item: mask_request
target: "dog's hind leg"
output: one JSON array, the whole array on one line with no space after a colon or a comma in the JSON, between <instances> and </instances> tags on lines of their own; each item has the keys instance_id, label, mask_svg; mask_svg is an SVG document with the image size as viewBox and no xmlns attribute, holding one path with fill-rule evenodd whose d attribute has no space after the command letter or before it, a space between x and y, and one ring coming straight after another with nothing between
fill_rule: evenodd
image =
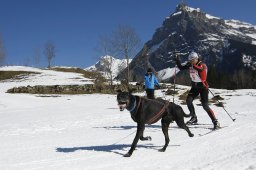
<instances>
[{"instance_id":1,"label":"dog's hind leg","mask_svg":"<svg viewBox=\"0 0 256 170\"><path fill-rule=\"evenodd\" d=\"M193 137L195 135L191 133L191 132L184 122L184 120L176 120L177 125L181 128L187 131L187 132L189 136L189 137Z\"/></svg>"},{"instance_id":2,"label":"dog's hind leg","mask_svg":"<svg viewBox=\"0 0 256 170\"><path fill-rule=\"evenodd\" d=\"M163 118L162 118L161 122L162 126L162 130L165 137L165 144L162 149L158 150L161 152L165 152L166 149L169 143L170 139L169 140L168 130L169 126L171 122L172 121L169 121L167 117Z\"/></svg>"}]
</instances>

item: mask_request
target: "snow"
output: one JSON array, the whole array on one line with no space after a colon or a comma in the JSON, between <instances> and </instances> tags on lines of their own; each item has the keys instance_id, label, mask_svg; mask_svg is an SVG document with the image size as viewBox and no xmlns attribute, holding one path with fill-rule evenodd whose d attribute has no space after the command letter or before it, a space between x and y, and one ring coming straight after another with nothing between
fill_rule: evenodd
<instances>
[{"instance_id":1,"label":"snow","mask_svg":"<svg viewBox=\"0 0 256 170\"><path fill-rule=\"evenodd\" d=\"M31 67L17 66L7 66L3 67L0 67L0 71L13 71L11 70L18 71L22 71L35 72L35 74L33 74L25 79L18 80L16 81L12 81L8 83L1 83L1 87L0 91L1 91L5 92L6 90L17 86L17 85L22 86L26 86L31 85L29 86L42 85L57 85L61 84L64 85L85 84L93 84L93 80L91 79L85 78L81 75L83 74L75 73L68 73L70 72L65 73L57 71L49 70L44 70L36 68Z\"/></svg>"},{"instance_id":2,"label":"snow","mask_svg":"<svg viewBox=\"0 0 256 170\"><path fill-rule=\"evenodd\" d=\"M206 39L201 40L202 42L213 41L224 41L224 39L216 34L212 34L208 33L209 34L206 33L204 34L202 34L206 36Z\"/></svg>"},{"instance_id":3,"label":"snow","mask_svg":"<svg viewBox=\"0 0 256 170\"><path fill-rule=\"evenodd\" d=\"M254 28L252 29L256 30L256 26L249 23L238 21L240 20L225 20L225 23L230 26L234 28L235 29L237 30L232 30L232 31L230 30L226 32L229 34L237 35L241 34L239 35L244 35L248 36L253 39L252 42L253 45L256 45L256 34L252 33L253 34L249 33L245 33L245 34L239 31L239 28Z\"/></svg>"},{"instance_id":4,"label":"snow","mask_svg":"<svg viewBox=\"0 0 256 170\"><path fill-rule=\"evenodd\" d=\"M213 16L209 14L206 14L206 17L209 19L220 19L220 18Z\"/></svg>"},{"instance_id":5,"label":"snow","mask_svg":"<svg viewBox=\"0 0 256 170\"><path fill-rule=\"evenodd\" d=\"M166 80L172 77L179 72L179 69L175 67L176 68L168 68L158 71L158 76L156 76L160 79L158 80Z\"/></svg>"},{"instance_id":6,"label":"snow","mask_svg":"<svg viewBox=\"0 0 256 170\"><path fill-rule=\"evenodd\" d=\"M232 26L234 28L239 28L243 27L248 28L252 28L252 27L256 29L256 26L253 25L249 23L238 21L240 20L225 20L225 24Z\"/></svg>"},{"instance_id":7,"label":"snow","mask_svg":"<svg viewBox=\"0 0 256 170\"><path fill-rule=\"evenodd\" d=\"M256 116L256 89L230 91L228 90L211 89L211 91L224 97L225 108L236 121L232 121L223 109L212 104L209 106L215 111L223 129L211 133L204 136L199 136L209 132L212 124L208 116L203 110L201 106L195 105L201 103L197 98L194 102L200 125L189 128L196 135L191 139L184 130L177 128L176 123L172 123L169 129L170 141L168 148L164 153L156 151L164 145L164 138L160 125L160 121L153 125L147 126L144 135L152 137L152 141L139 141L138 146L130 159L122 156L128 151L135 135L136 129L136 123L132 121L128 111L120 112L117 108L116 95L93 94L87 95L60 95L56 97L39 97L39 95L21 94L6 94L7 87L40 84L60 84L86 83L76 78L81 75L73 73L66 73L22 67L1 67L0 70L15 70L36 71L42 73L38 75L32 75L23 80L6 80L0 82L0 166L0 170L30 170L34 169L51 170L68 170L73 169L100 170L141 169L154 170L158 169L165 170L173 169L182 170L208 169L225 170L241 170L256 169L256 128L255 124ZM156 95L172 101L172 96L165 96L160 90L156 90ZM190 88L178 85L176 90L181 93ZM188 113L186 105L181 105L186 113ZM175 101L178 105L180 102L176 94ZM144 96L144 92L137 94Z\"/></svg>"},{"instance_id":8,"label":"snow","mask_svg":"<svg viewBox=\"0 0 256 170\"><path fill-rule=\"evenodd\" d=\"M242 36L246 35L245 34L237 30L233 29L226 29L222 31L224 32L222 33L229 35Z\"/></svg>"},{"instance_id":9,"label":"snow","mask_svg":"<svg viewBox=\"0 0 256 170\"><path fill-rule=\"evenodd\" d=\"M172 16L178 15L182 14L182 11L178 11L178 12L172 14Z\"/></svg>"},{"instance_id":10,"label":"snow","mask_svg":"<svg viewBox=\"0 0 256 170\"><path fill-rule=\"evenodd\" d=\"M232 29L233 30L230 29L226 29L228 30L223 30L223 33L226 34L240 36L247 36L255 40L252 40L252 44L256 45L255 44L256 38L256 34L245 34L239 31Z\"/></svg>"},{"instance_id":11,"label":"snow","mask_svg":"<svg viewBox=\"0 0 256 170\"><path fill-rule=\"evenodd\" d=\"M200 12L200 8L194 8L186 6L186 10L189 12L191 12L195 11Z\"/></svg>"},{"instance_id":12,"label":"snow","mask_svg":"<svg viewBox=\"0 0 256 170\"><path fill-rule=\"evenodd\" d=\"M252 38L256 40L256 34L246 34L246 35L251 37Z\"/></svg>"},{"instance_id":13,"label":"snow","mask_svg":"<svg viewBox=\"0 0 256 170\"><path fill-rule=\"evenodd\" d=\"M172 33L167 36L170 37L178 33L175 31L173 32Z\"/></svg>"},{"instance_id":14,"label":"snow","mask_svg":"<svg viewBox=\"0 0 256 170\"><path fill-rule=\"evenodd\" d=\"M98 62L96 64L89 67L85 68L85 70L94 71L101 71L104 77L108 78L108 79L110 78L110 74L106 71L105 72L102 70L108 70L106 69L110 68L112 72L112 77L114 78L119 74L120 70L123 70L126 66L127 60L125 59L120 59L112 57L113 56L105 55L107 56L102 56ZM129 59L129 64L132 60L133 59ZM112 58L112 63L111 61ZM109 65L110 64L112 65Z\"/></svg>"}]
</instances>

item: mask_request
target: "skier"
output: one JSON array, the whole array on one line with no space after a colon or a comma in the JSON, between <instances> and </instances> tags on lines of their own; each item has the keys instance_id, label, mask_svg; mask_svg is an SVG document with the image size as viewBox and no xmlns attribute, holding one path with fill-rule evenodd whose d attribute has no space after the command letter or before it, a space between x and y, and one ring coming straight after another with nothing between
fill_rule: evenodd
<instances>
[{"instance_id":1,"label":"skier","mask_svg":"<svg viewBox=\"0 0 256 170\"><path fill-rule=\"evenodd\" d=\"M155 84L159 89L160 87L159 83L155 75L153 74L152 69L153 68L148 68L147 73L146 73L144 78L145 88L147 96L147 98L151 99L155 99L154 92L154 88Z\"/></svg>"},{"instance_id":2,"label":"skier","mask_svg":"<svg viewBox=\"0 0 256 170\"><path fill-rule=\"evenodd\" d=\"M203 108L208 114L212 121L214 126L214 130L220 128L220 125L214 113L210 107L208 105L208 93L209 93L208 89L209 87L207 81L207 67L199 58L197 53L195 52L191 52L188 57L188 61L185 65L181 65L179 58L179 56L176 56L176 63L179 69L182 70L189 69L190 77L192 81L192 86L189 92L186 100L187 106L192 116L190 120L186 123L189 124L195 124L198 122L194 107L192 101L200 94L202 104Z\"/></svg>"}]
</instances>

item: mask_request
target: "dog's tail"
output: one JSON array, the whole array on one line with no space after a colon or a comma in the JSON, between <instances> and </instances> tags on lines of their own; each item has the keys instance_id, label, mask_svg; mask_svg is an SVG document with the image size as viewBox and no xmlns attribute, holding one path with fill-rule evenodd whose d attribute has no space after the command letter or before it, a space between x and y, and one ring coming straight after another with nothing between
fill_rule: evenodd
<instances>
[{"instance_id":1,"label":"dog's tail","mask_svg":"<svg viewBox=\"0 0 256 170\"><path fill-rule=\"evenodd\" d=\"M183 111L184 118L185 117L191 117L191 114L187 114Z\"/></svg>"},{"instance_id":2,"label":"dog's tail","mask_svg":"<svg viewBox=\"0 0 256 170\"><path fill-rule=\"evenodd\" d=\"M182 108L180 107L182 112L185 118L186 117L191 117L191 112L190 114L186 114Z\"/></svg>"},{"instance_id":3,"label":"dog's tail","mask_svg":"<svg viewBox=\"0 0 256 170\"><path fill-rule=\"evenodd\" d=\"M179 114L183 114L184 117L191 117L192 116L190 112L190 114L186 114L181 106L177 105L175 105L175 107L176 109Z\"/></svg>"}]
</instances>

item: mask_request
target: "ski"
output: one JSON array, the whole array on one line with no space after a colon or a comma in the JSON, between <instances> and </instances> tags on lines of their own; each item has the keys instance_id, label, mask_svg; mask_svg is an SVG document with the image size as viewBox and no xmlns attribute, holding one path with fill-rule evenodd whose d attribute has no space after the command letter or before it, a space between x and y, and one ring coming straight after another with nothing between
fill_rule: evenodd
<instances>
[{"instance_id":1,"label":"ski","mask_svg":"<svg viewBox=\"0 0 256 170\"><path fill-rule=\"evenodd\" d=\"M214 124L210 123L212 124L208 123L188 123L185 125L189 126L198 125L200 126L201 124L202 126L205 125L209 125L209 126Z\"/></svg>"},{"instance_id":2,"label":"ski","mask_svg":"<svg viewBox=\"0 0 256 170\"><path fill-rule=\"evenodd\" d=\"M188 124L186 125L190 128L199 129L207 129L212 130L213 128L212 129L213 124L201 123L194 123L192 124Z\"/></svg>"},{"instance_id":3,"label":"ski","mask_svg":"<svg viewBox=\"0 0 256 170\"><path fill-rule=\"evenodd\" d=\"M212 128L208 128L211 130L205 133L199 134L199 136L204 136L210 134L214 132L216 132L228 126L222 126L224 127L220 127L216 129Z\"/></svg>"}]
</instances>

